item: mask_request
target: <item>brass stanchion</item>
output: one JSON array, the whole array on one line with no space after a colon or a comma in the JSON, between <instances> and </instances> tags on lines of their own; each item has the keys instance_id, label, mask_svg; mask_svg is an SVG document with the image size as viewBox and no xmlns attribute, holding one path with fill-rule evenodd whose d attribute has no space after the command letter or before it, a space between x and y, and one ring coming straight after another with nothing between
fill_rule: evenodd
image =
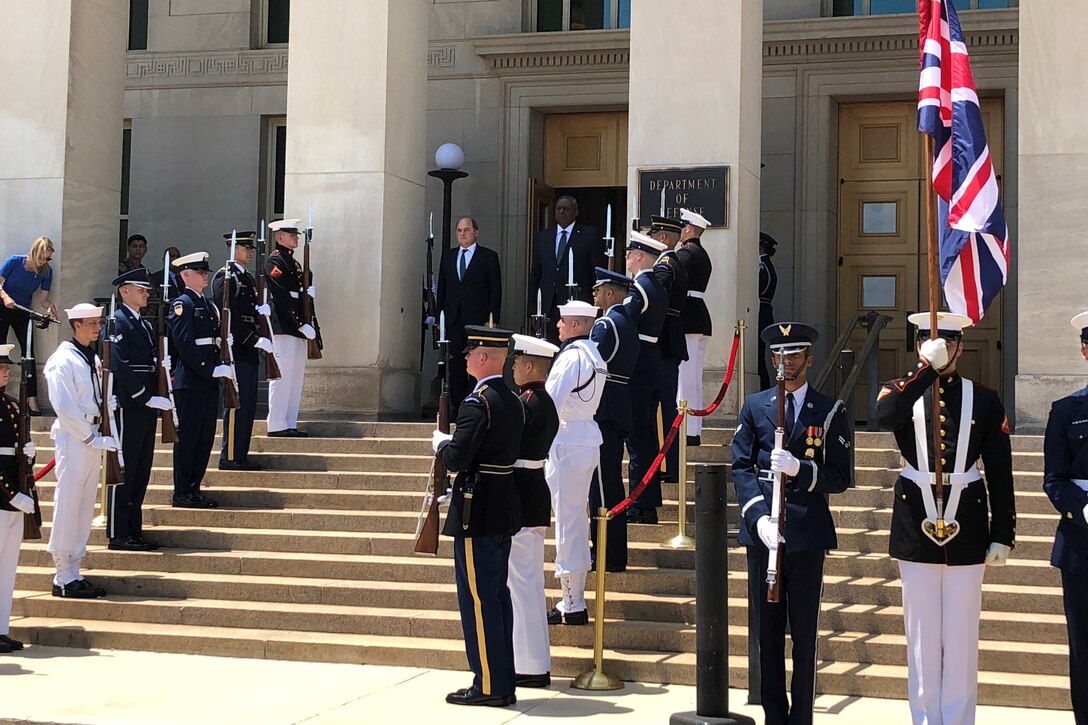
<instances>
[{"instance_id":1,"label":"brass stanchion","mask_svg":"<svg viewBox=\"0 0 1088 725\"><path fill-rule=\"evenodd\" d=\"M603 667L604 628L605 610L605 583L607 543L607 523L611 516L608 508L600 507L598 511L597 523L596 584L594 626L594 668L576 676L571 685L572 689L596 691L618 690L624 687L623 681L604 672Z\"/></svg>"},{"instance_id":2,"label":"brass stanchion","mask_svg":"<svg viewBox=\"0 0 1088 725\"><path fill-rule=\"evenodd\" d=\"M686 400L680 400L678 410L681 416L681 422L678 434L679 442L678 469L678 534L662 543L662 547L674 549L691 550L695 548L695 540L687 535L687 511L686 490L687 468L687 421L689 408Z\"/></svg>"},{"instance_id":3,"label":"brass stanchion","mask_svg":"<svg viewBox=\"0 0 1088 725\"><path fill-rule=\"evenodd\" d=\"M107 492L108 486L106 480L106 451L102 451L101 459L100 486L101 490L100 503L100 514L92 520L92 527L97 528L105 528L107 520L106 516L107 504Z\"/></svg>"},{"instance_id":4,"label":"brass stanchion","mask_svg":"<svg viewBox=\"0 0 1088 725\"><path fill-rule=\"evenodd\" d=\"M745 399L745 337L746 321L742 319L737 321L737 328L739 331L739 360L738 391L737 414L739 415Z\"/></svg>"}]
</instances>

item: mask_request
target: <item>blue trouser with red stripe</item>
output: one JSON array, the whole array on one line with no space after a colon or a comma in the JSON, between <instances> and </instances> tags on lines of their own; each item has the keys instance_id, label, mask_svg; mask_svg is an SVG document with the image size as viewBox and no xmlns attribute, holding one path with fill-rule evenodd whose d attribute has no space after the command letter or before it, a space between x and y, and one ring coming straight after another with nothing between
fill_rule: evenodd
<instances>
[{"instance_id":1,"label":"blue trouser with red stripe","mask_svg":"<svg viewBox=\"0 0 1088 725\"><path fill-rule=\"evenodd\" d=\"M467 656L470 668L474 674L473 687L485 695L509 696L515 693L515 673L513 647L513 614L510 593L507 583L508 562L511 546L511 536L489 535L454 539L454 558L457 593Z\"/></svg>"}]
</instances>

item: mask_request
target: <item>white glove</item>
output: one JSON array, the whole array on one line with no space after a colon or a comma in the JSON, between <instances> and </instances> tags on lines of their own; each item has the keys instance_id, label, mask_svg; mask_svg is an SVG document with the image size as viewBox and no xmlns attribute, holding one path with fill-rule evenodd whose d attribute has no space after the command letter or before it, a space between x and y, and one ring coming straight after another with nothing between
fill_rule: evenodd
<instances>
[{"instance_id":1,"label":"white glove","mask_svg":"<svg viewBox=\"0 0 1088 725\"><path fill-rule=\"evenodd\" d=\"M115 438L111 436L96 436L90 441L90 446L95 449L113 451L119 450L119 446Z\"/></svg>"},{"instance_id":2,"label":"white glove","mask_svg":"<svg viewBox=\"0 0 1088 725\"><path fill-rule=\"evenodd\" d=\"M230 365L222 364L215 367L212 374L213 378L217 378L234 379Z\"/></svg>"},{"instance_id":3,"label":"white glove","mask_svg":"<svg viewBox=\"0 0 1088 725\"><path fill-rule=\"evenodd\" d=\"M1006 564L1010 551L1010 547L1000 543L994 542L990 544L985 557L985 565L1002 566Z\"/></svg>"},{"instance_id":4,"label":"white glove","mask_svg":"<svg viewBox=\"0 0 1088 725\"><path fill-rule=\"evenodd\" d=\"M949 353L947 347L947 341L942 338L924 340L920 347L919 356L925 360L935 369L940 370L948 364L949 360Z\"/></svg>"},{"instance_id":5,"label":"white glove","mask_svg":"<svg viewBox=\"0 0 1088 725\"><path fill-rule=\"evenodd\" d=\"M452 439L452 434L443 433L439 430L436 429L432 434L432 448L435 453L437 453L440 447L445 443Z\"/></svg>"},{"instance_id":6,"label":"white glove","mask_svg":"<svg viewBox=\"0 0 1088 725\"><path fill-rule=\"evenodd\" d=\"M108 410L111 412L116 412L118 409L118 401L116 395L110 395L108 401Z\"/></svg>"},{"instance_id":7,"label":"white glove","mask_svg":"<svg viewBox=\"0 0 1088 725\"><path fill-rule=\"evenodd\" d=\"M436 321L434 317L429 315L425 318L424 323L425 325L432 326L436 324Z\"/></svg>"},{"instance_id":8,"label":"white glove","mask_svg":"<svg viewBox=\"0 0 1088 725\"><path fill-rule=\"evenodd\" d=\"M274 352L273 344L271 340L264 337L260 337L254 346L258 349L270 354Z\"/></svg>"},{"instance_id":9,"label":"white glove","mask_svg":"<svg viewBox=\"0 0 1088 725\"><path fill-rule=\"evenodd\" d=\"M36 451L36 447L32 440L23 445L22 449L22 453L29 459L35 458Z\"/></svg>"},{"instance_id":10,"label":"white glove","mask_svg":"<svg viewBox=\"0 0 1088 725\"><path fill-rule=\"evenodd\" d=\"M233 348L234 344L234 338L233 334L228 334L227 339L227 343L230 348Z\"/></svg>"},{"instance_id":11,"label":"white glove","mask_svg":"<svg viewBox=\"0 0 1088 725\"><path fill-rule=\"evenodd\" d=\"M266 304L261 304L256 306L256 312L261 316L271 316L271 307Z\"/></svg>"},{"instance_id":12,"label":"white glove","mask_svg":"<svg viewBox=\"0 0 1088 725\"><path fill-rule=\"evenodd\" d=\"M308 324L303 324L299 329L299 330L307 340L312 340L316 338L316 331L312 325Z\"/></svg>"},{"instance_id":13,"label":"white glove","mask_svg":"<svg viewBox=\"0 0 1088 725\"><path fill-rule=\"evenodd\" d=\"M1086 505L1083 510L1083 514L1087 525L1088 523L1088 505Z\"/></svg>"},{"instance_id":14,"label":"white glove","mask_svg":"<svg viewBox=\"0 0 1088 725\"><path fill-rule=\"evenodd\" d=\"M169 399L170 398L159 396L152 396L145 404L147 407L158 410L164 411L168 411L172 409L173 405Z\"/></svg>"},{"instance_id":15,"label":"white glove","mask_svg":"<svg viewBox=\"0 0 1088 725\"><path fill-rule=\"evenodd\" d=\"M33 514L35 510L34 499L26 494L19 492L8 502L16 509L26 514Z\"/></svg>"},{"instance_id":16,"label":"white glove","mask_svg":"<svg viewBox=\"0 0 1088 725\"><path fill-rule=\"evenodd\" d=\"M307 293L312 299L316 300L316 290L315 286L311 285L306 288Z\"/></svg>"},{"instance_id":17,"label":"white glove","mask_svg":"<svg viewBox=\"0 0 1088 725\"><path fill-rule=\"evenodd\" d=\"M162 360L162 363L168 372L172 367L172 360L169 355L165 355Z\"/></svg>"},{"instance_id":18,"label":"white glove","mask_svg":"<svg viewBox=\"0 0 1088 725\"><path fill-rule=\"evenodd\" d=\"M771 470L776 473L781 473L790 476L796 476L800 469L800 461L788 451L777 448L772 450L770 459L771 463Z\"/></svg>"},{"instance_id":19,"label":"white glove","mask_svg":"<svg viewBox=\"0 0 1088 725\"><path fill-rule=\"evenodd\" d=\"M779 535L777 526L772 523L769 516L766 515L759 518L756 526L757 532L761 540L769 550L777 538L779 543L785 543L784 537Z\"/></svg>"}]
</instances>

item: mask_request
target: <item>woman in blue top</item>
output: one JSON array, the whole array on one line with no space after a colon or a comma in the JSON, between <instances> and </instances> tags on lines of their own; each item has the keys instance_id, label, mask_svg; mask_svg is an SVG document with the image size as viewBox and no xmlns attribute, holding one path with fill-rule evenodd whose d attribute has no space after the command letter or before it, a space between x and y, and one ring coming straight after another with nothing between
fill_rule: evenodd
<instances>
[{"instance_id":1,"label":"woman in blue top","mask_svg":"<svg viewBox=\"0 0 1088 725\"><path fill-rule=\"evenodd\" d=\"M15 309L16 304L32 310L35 294L39 296L39 306L53 316L57 317L57 310L49 296L52 279L52 271L49 265L54 253L54 245L48 237L40 236L33 242L29 255L14 255L8 258L0 268L0 300L4 304L0 309L0 343L6 342L9 328L13 328L22 353L26 354L29 317L25 312ZM37 384L35 371L31 371L28 380L28 406L33 416L39 414L37 399Z\"/></svg>"}]
</instances>

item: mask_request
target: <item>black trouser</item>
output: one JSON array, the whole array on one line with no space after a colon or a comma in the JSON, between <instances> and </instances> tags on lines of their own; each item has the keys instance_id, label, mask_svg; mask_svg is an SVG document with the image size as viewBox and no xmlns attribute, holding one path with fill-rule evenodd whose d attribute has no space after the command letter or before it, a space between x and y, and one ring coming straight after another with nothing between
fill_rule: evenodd
<instances>
[{"instance_id":1,"label":"black trouser","mask_svg":"<svg viewBox=\"0 0 1088 725\"><path fill-rule=\"evenodd\" d=\"M467 372L465 356L463 351L466 343L465 323L463 318L459 312L453 322L447 320L446 331L449 342L449 355L448 366L451 412L451 420L455 418L457 408L472 389Z\"/></svg>"},{"instance_id":2,"label":"black trouser","mask_svg":"<svg viewBox=\"0 0 1088 725\"><path fill-rule=\"evenodd\" d=\"M662 396L661 389L665 375L664 367L659 350L655 344L643 342L639 357L629 382L631 407L631 427L626 441L629 455L629 486L633 490L639 485L660 449L657 432L657 405ZM661 478L658 473L632 506L637 509L654 509L662 505Z\"/></svg>"},{"instance_id":3,"label":"black trouser","mask_svg":"<svg viewBox=\"0 0 1088 725\"><path fill-rule=\"evenodd\" d=\"M1088 578L1084 572L1074 573L1062 571L1062 579L1064 607L1067 621L1069 649L1070 692L1076 725L1088 725L1088 679Z\"/></svg>"},{"instance_id":4,"label":"black trouser","mask_svg":"<svg viewBox=\"0 0 1088 725\"><path fill-rule=\"evenodd\" d=\"M141 406L119 408L118 423L121 435L121 451L124 462L124 483L107 487L107 508L108 512L107 535L109 539L120 539L139 538L142 534L142 507L151 474L157 428L156 421L159 411Z\"/></svg>"},{"instance_id":5,"label":"black trouser","mask_svg":"<svg viewBox=\"0 0 1088 725\"><path fill-rule=\"evenodd\" d=\"M747 547L749 586L756 582L759 605L755 612L760 654L761 695L766 725L812 725L819 613L825 552L820 550L784 554L779 578L781 591L780 602L768 603L766 578L768 549L761 545ZM786 696L785 641L787 618L793 644L793 671L790 686L791 705Z\"/></svg>"},{"instance_id":6,"label":"black trouser","mask_svg":"<svg viewBox=\"0 0 1088 725\"><path fill-rule=\"evenodd\" d=\"M219 401L219 389L217 385L214 391L191 389L175 390L175 401L178 413L179 440L173 446L174 496L184 496L190 494L199 494L202 480L205 474L214 440Z\"/></svg>"},{"instance_id":7,"label":"black trouser","mask_svg":"<svg viewBox=\"0 0 1088 725\"><path fill-rule=\"evenodd\" d=\"M29 327L29 316L24 312L7 308L0 305L0 344L7 343L9 327L13 329L22 355L26 353L28 341L27 337L30 332ZM31 368L28 372L27 393L28 397L36 397L38 393L36 368Z\"/></svg>"},{"instance_id":8,"label":"black trouser","mask_svg":"<svg viewBox=\"0 0 1088 725\"><path fill-rule=\"evenodd\" d=\"M626 497L622 468L624 437L616 424L610 421L599 421L598 425L603 439L600 448L600 474L603 479L604 497L604 507L611 508ZM608 572L619 572L625 570L628 558L626 516L620 515L610 519L607 525L607 546L605 566ZM598 475L595 471L590 490L590 513L595 518L601 505L601 487L598 481ZM591 523L591 560L596 564L597 523L594 519Z\"/></svg>"},{"instance_id":9,"label":"black trouser","mask_svg":"<svg viewBox=\"0 0 1088 725\"><path fill-rule=\"evenodd\" d=\"M511 536L486 535L482 536L454 539L454 556L456 587L468 663L474 674L473 686L485 695L509 696L515 693L515 674L512 637L513 623L512 605L507 580Z\"/></svg>"},{"instance_id":10,"label":"black trouser","mask_svg":"<svg viewBox=\"0 0 1088 725\"><path fill-rule=\"evenodd\" d=\"M768 360L766 347L761 336L762 330L774 323L774 319L773 309L770 304L761 302L759 306L757 336L758 364L758 368L760 383L760 390L764 390L770 388L772 384L772 380L768 366Z\"/></svg>"},{"instance_id":11,"label":"black trouser","mask_svg":"<svg viewBox=\"0 0 1088 725\"><path fill-rule=\"evenodd\" d=\"M252 435L252 430L257 406L258 374L259 363L236 360L235 367L237 379L240 409L224 409L223 422L223 441L220 460L239 461L247 461Z\"/></svg>"}]
</instances>

